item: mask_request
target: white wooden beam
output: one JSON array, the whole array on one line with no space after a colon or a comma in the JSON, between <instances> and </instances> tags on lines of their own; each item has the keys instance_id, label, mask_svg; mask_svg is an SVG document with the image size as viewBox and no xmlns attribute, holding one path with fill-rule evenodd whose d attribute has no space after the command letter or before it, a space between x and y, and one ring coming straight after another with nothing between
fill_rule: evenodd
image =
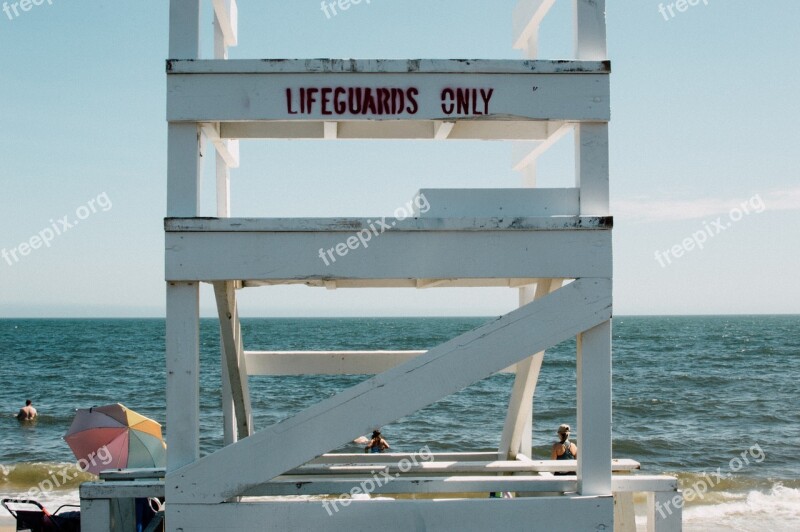
<instances>
[{"instance_id":1,"label":"white wooden beam","mask_svg":"<svg viewBox=\"0 0 800 532\"><path fill-rule=\"evenodd\" d=\"M338 122L326 121L324 124L324 140L336 140L338 137Z\"/></svg>"},{"instance_id":2,"label":"white wooden beam","mask_svg":"<svg viewBox=\"0 0 800 532\"><path fill-rule=\"evenodd\" d=\"M167 387L166 392L167 408L166 419L169 432L169 445L167 451L167 470L175 470L198 459L199 453L199 291L198 283L167 283L166 320L166 357Z\"/></svg>"},{"instance_id":3,"label":"white wooden beam","mask_svg":"<svg viewBox=\"0 0 800 532\"><path fill-rule=\"evenodd\" d=\"M300 89L307 86L309 73L315 68L315 63L306 61L293 66L291 62L232 60L206 60L190 62L169 61L167 74L167 119L172 121L225 122L248 121L353 122L376 121L458 121L449 138L457 138L460 129L474 127L495 127L501 131L507 126L495 122L556 120L579 121L607 121L610 117L608 63L600 63L485 60L469 61L387 62L319 60L319 68L327 68L325 86L344 88L346 92L339 95L340 109L333 106L333 95L312 94L305 99L306 109L300 107ZM406 86L405 107L386 110L373 101L366 114L349 103L349 92L364 86L375 88ZM461 93L443 96L442 87L460 87ZM432 136L433 128L427 124L427 137ZM480 74L480 86L476 87L476 74ZM308 108L309 97L314 100Z\"/></svg>"},{"instance_id":4,"label":"white wooden beam","mask_svg":"<svg viewBox=\"0 0 800 532\"><path fill-rule=\"evenodd\" d=\"M167 496L172 503L207 503L222 502L310 460L378 426L382 426L428 405L529 356L531 351L538 352L609 319L611 315L611 282L605 279L579 279L552 294L430 350L425 354L346 390L303 411L293 417L216 452L167 476Z\"/></svg>"},{"instance_id":5,"label":"white wooden beam","mask_svg":"<svg viewBox=\"0 0 800 532\"><path fill-rule=\"evenodd\" d=\"M555 3L555 0L519 0L513 12L513 48L522 50L527 58L535 59L538 54L538 39L540 26L546 15Z\"/></svg>"},{"instance_id":6,"label":"white wooden beam","mask_svg":"<svg viewBox=\"0 0 800 532\"><path fill-rule=\"evenodd\" d=\"M414 351L246 351L245 356L249 375L303 375L307 374L324 375L357 374L378 374L425 353L424 349Z\"/></svg>"},{"instance_id":7,"label":"white wooden beam","mask_svg":"<svg viewBox=\"0 0 800 532\"><path fill-rule=\"evenodd\" d=\"M522 438L526 433L526 426L530 424L532 413L532 403L539 374L544 356L543 350L517 364L517 369L501 439L498 457L502 459L514 460L519 452L531 456L531 445L530 436L527 441ZM534 300L540 299L561 287L562 279L543 279L538 282L532 300L528 296L526 290L521 289L520 298L520 307L528 304Z\"/></svg>"},{"instance_id":8,"label":"white wooden beam","mask_svg":"<svg viewBox=\"0 0 800 532\"><path fill-rule=\"evenodd\" d=\"M225 45L229 47L237 46L238 42L238 8L236 0L212 0L216 20L217 20L224 36Z\"/></svg>"},{"instance_id":9,"label":"white wooden beam","mask_svg":"<svg viewBox=\"0 0 800 532\"><path fill-rule=\"evenodd\" d=\"M579 492L585 495L591 494L595 495L611 493L611 458L612 454L611 427L612 396L611 387L611 321L609 320L577 335L577 429L580 436L580 444L578 452L578 468Z\"/></svg>"},{"instance_id":10,"label":"white wooden beam","mask_svg":"<svg viewBox=\"0 0 800 532\"><path fill-rule=\"evenodd\" d=\"M579 60L593 60L602 61L607 59L606 26L606 17L605 0L574 0L574 21L575 57Z\"/></svg>"},{"instance_id":11,"label":"white wooden beam","mask_svg":"<svg viewBox=\"0 0 800 532\"><path fill-rule=\"evenodd\" d=\"M556 217L531 219L508 217L483 219L421 218L402 220L374 218L368 219L296 219L292 220L246 219L171 219L166 221L166 274L168 280L195 280L210 281L231 279L311 282L315 279L333 283L327 287L333 288L337 280L379 279L388 281L415 279L478 279L611 277L610 219ZM409 249L414 249L417 260L407 262L396 259ZM370 223L377 228L375 220L382 220L391 230L372 232ZM366 246L357 241L357 235L363 235ZM535 229L551 226L554 230ZM356 248L347 247L348 239Z\"/></svg>"},{"instance_id":12,"label":"white wooden beam","mask_svg":"<svg viewBox=\"0 0 800 532\"><path fill-rule=\"evenodd\" d=\"M244 438L252 434L252 417L247 376L246 360L241 349L241 329L238 314L235 292L232 281L214 283L214 288L220 322L221 338L224 346L225 356L225 364L230 385L231 395L234 407L238 439Z\"/></svg>"},{"instance_id":13,"label":"white wooden beam","mask_svg":"<svg viewBox=\"0 0 800 532\"><path fill-rule=\"evenodd\" d=\"M248 532L255 530L284 532L288 530L365 530L379 523L392 530L410 530L484 532L488 530L529 530L534 520L537 530L563 530L565 519L569 521L569 530L611 530L613 526L613 502L611 497L590 497L564 496L555 497L504 499L408 500L351 500L345 508L343 503L336 506L337 511L327 510L322 501L264 502L258 504L248 503L232 503L204 505L170 502L167 506L167 521L171 530Z\"/></svg>"},{"instance_id":14,"label":"white wooden beam","mask_svg":"<svg viewBox=\"0 0 800 532\"><path fill-rule=\"evenodd\" d=\"M521 156L514 166L514 170L519 171L523 171L525 167L535 163L541 155L547 151L563 137L575 128L575 123L558 123L560 124L553 124L552 134L551 132L546 139L531 149L530 143L521 143L517 146L520 146L518 153L524 151L525 155ZM515 152L517 147L515 145Z\"/></svg>"},{"instance_id":15,"label":"white wooden beam","mask_svg":"<svg viewBox=\"0 0 800 532\"><path fill-rule=\"evenodd\" d=\"M609 199L609 156L608 123L582 123L576 126L575 134L576 160L575 170L576 174L576 184L580 189L580 211L582 215L608 216L610 212Z\"/></svg>"},{"instance_id":16,"label":"white wooden beam","mask_svg":"<svg viewBox=\"0 0 800 532\"><path fill-rule=\"evenodd\" d=\"M227 140L222 139L220 136L218 123L208 123L206 122L201 124L201 128L204 135L214 144L217 154L224 160L228 167L233 168L238 168L240 164L239 155L239 147L238 140L233 139Z\"/></svg>"},{"instance_id":17,"label":"white wooden beam","mask_svg":"<svg viewBox=\"0 0 800 532\"><path fill-rule=\"evenodd\" d=\"M200 34L200 14L201 0L169 0L169 59L182 59L193 60L199 58Z\"/></svg>"},{"instance_id":18,"label":"white wooden beam","mask_svg":"<svg viewBox=\"0 0 800 532\"><path fill-rule=\"evenodd\" d=\"M434 121L434 131L433 138L436 140L446 140L450 135L456 123L452 121Z\"/></svg>"}]
</instances>

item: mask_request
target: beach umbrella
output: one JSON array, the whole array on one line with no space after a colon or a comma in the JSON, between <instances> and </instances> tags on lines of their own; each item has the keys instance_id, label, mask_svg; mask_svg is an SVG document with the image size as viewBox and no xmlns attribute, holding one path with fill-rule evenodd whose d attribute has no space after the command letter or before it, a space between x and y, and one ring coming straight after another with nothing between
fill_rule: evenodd
<instances>
[{"instance_id":1,"label":"beach umbrella","mask_svg":"<svg viewBox=\"0 0 800 532\"><path fill-rule=\"evenodd\" d=\"M78 409L69 431L64 437L83 469L95 474L107 469L127 468L166 467L166 444L163 439L161 425L155 421L133 411L120 404L113 404L89 409Z\"/></svg>"}]
</instances>

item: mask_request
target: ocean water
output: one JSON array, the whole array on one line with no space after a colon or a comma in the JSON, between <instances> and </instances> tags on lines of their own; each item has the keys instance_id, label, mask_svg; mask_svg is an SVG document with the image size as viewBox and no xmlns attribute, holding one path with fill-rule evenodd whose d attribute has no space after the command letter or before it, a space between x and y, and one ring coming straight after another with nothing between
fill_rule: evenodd
<instances>
[{"instance_id":1,"label":"ocean water","mask_svg":"<svg viewBox=\"0 0 800 532\"><path fill-rule=\"evenodd\" d=\"M640 460L643 472L677 474L685 491L696 494L684 510L684 530L792 530L800 520L800 401L797 390L800 373L800 316L744 316L740 317L619 317L614 319L614 457ZM164 424L165 416L164 321L156 319L106 320L19 320L0 320L0 496L18 496L49 479L54 488L38 498L52 505L77 500L77 485L90 477L75 470L73 457L63 438L76 409L119 402ZM486 322L491 318L244 319L245 348L269 350L361 349L426 349ZM497 448L513 377L501 373L383 428L384 434L396 450L415 451L427 444L433 451L491 451ZM534 400L534 457L545 458L558 423L575 424L575 344L572 340L547 351ZM320 377L250 377L255 429L269 426L368 377L357 376L324 376ZM219 336L216 320L201 321L201 453L208 454L221 447ZM13 416L29 397L41 413L37 423L22 425ZM357 451L355 446L345 445L340 450Z\"/></svg>"}]
</instances>

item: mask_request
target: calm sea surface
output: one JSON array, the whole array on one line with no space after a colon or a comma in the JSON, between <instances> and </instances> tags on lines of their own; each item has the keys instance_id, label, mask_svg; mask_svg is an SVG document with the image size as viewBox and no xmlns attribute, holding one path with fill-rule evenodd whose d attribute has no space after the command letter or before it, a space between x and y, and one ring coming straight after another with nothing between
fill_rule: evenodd
<instances>
[{"instance_id":1,"label":"calm sea surface","mask_svg":"<svg viewBox=\"0 0 800 532\"><path fill-rule=\"evenodd\" d=\"M713 486L709 495L689 505L685 512L686 530L779 530L800 520L800 316L746 316L742 317L621 317L614 320L614 457L638 459L644 472L678 474L685 489L700 481ZM164 320L0 320L0 495L17 495L36 485L73 458L63 438L76 409L117 402L164 423L165 415ZM244 319L244 343L249 350L383 349L428 349L485 322L488 318L370 319ZM497 449L513 376L497 375L383 428L384 434L396 450L415 451L427 443L433 451L489 451ZM575 425L575 341L548 350L534 399L534 457L545 457L556 427L563 422ZM366 378L358 376L328 376L320 377L250 377L255 429L282 421L302 409ZM219 336L216 320L201 321L202 453L207 454L221 447ZM13 416L29 397L41 413L38 423L21 426ZM76 480L50 494L54 501L75 499ZM750 462L740 466L734 459L745 451ZM706 475L719 470L726 479Z\"/></svg>"}]
</instances>

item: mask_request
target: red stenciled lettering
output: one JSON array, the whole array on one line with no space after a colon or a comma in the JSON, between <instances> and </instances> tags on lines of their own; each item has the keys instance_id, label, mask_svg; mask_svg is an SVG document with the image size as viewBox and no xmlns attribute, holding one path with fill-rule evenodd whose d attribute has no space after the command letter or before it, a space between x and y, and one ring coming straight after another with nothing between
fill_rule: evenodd
<instances>
[{"instance_id":1,"label":"red stenciled lettering","mask_svg":"<svg viewBox=\"0 0 800 532\"><path fill-rule=\"evenodd\" d=\"M292 110L292 89L287 87L286 92L287 106L287 110L288 114L297 114L297 111Z\"/></svg>"},{"instance_id":2,"label":"red stenciled lettering","mask_svg":"<svg viewBox=\"0 0 800 532\"><path fill-rule=\"evenodd\" d=\"M389 90L390 89L382 88L377 89L378 97L378 114L393 114L390 108L390 102L391 94Z\"/></svg>"},{"instance_id":3,"label":"red stenciled lettering","mask_svg":"<svg viewBox=\"0 0 800 532\"><path fill-rule=\"evenodd\" d=\"M405 98L404 93L401 89L393 88L391 89L392 107L392 114L399 114L403 112L405 107Z\"/></svg>"},{"instance_id":4,"label":"red stenciled lettering","mask_svg":"<svg viewBox=\"0 0 800 532\"><path fill-rule=\"evenodd\" d=\"M334 91L334 110L336 114L340 115L344 114L347 110L347 103L340 98L345 95L347 91L341 87L336 87Z\"/></svg>"},{"instance_id":5,"label":"red stenciled lettering","mask_svg":"<svg viewBox=\"0 0 800 532\"><path fill-rule=\"evenodd\" d=\"M493 87L487 91L483 89L480 90L482 99L484 103L484 113L489 116L489 103L494 91Z\"/></svg>"},{"instance_id":6,"label":"red stenciled lettering","mask_svg":"<svg viewBox=\"0 0 800 532\"><path fill-rule=\"evenodd\" d=\"M333 89L329 87L326 87L321 89L321 104L322 102L321 111L322 115L332 115L333 113L328 109L328 105L330 101L331 94L333 91Z\"/></svg>"},{"instance_id":7,"label":"red stenciled lettering","mask_svg":"<svg viewBox=\"0 0 800 532\"><path fill-rule=\"evenodd\" d=\"M414 96L419 96L419 90L416 88L408 88L406 95L408 99L410 104L406 111L410 114L415 114L419 111L419 106Z\"/></svg>"},{"instance_id":8,"label":"red stenciled lettering","mask_svg":"<svg viewBox=\"0 0 800 532\"><path fill-rule=\"evenodd\" d=\"M470 105L469 89L458 88L456 91L456 105L458 114L469 114L469 103Z\"/></svg>"},{"instance_id":9,"label":"red stenciled lettering","mask_svg":"<svg viewBox=\"0 0 800 532\"><path fill-rule=\"evenodd\" d=\"M349 112L352 114L359 114L362 108L361 103L362 93L362 89L357 87L358 88L350 88L348 100L349 104Z\"/></svg>"},{"instance_id":10,"label":"red stenciled lettering","mask_svg":"<svg viewBox=\"0 0 800 532\"><path fill-rule=\"evenodd\" d=\"M318 88L308 88L306 91L306 105L308 114L312 114L313 104L317 101L314 95L320 92Z\"/></svg>"},{"instance_id":11,"label":"red stenciled lettering","mask_svg":"<svg viewBox=\"0 0 800 532\"><path fill-rule=\"evenodd\" d=\"M455 106L453 103L455 96L454 92L451 88L447 88L442 91L441 95L442 105L442 110L445 114L450 115L454 112Z\"/></svg>"},{"instance_id":12,"label":"red stenciled lettering","mask_svg":"<svg viewBox=\"0 0 800 532\"><path fill-rule=\"evenodd\" d=\"M373 114L377 114L377 109L376 102L372 93L372 89L368 87L364 90L364 98L362 108L362 114L366 114L369 113Z\"/></svg>"}]
</instances>

